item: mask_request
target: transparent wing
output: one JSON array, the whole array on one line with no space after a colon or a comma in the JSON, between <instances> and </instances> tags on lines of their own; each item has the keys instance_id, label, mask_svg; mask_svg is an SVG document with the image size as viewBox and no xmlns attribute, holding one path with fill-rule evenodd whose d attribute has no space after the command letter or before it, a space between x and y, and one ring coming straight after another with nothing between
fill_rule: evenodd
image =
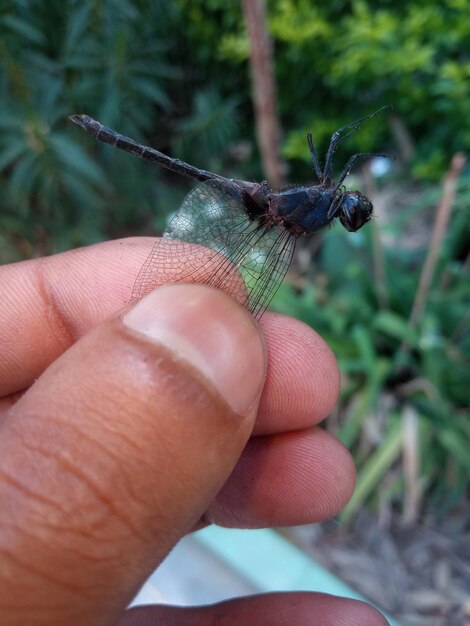
<instances>
[{"instance_id":1,"label":"transparent wing","mask_svg":"<svg viewBox=\"0 0 470 626\"><path fill-rule=\"evenodd\" d=\"M246 212L241 194L236 185L228 185L211 181L195 187L184 200L179 211L169 224L162 238L155 244L137 277L132 293L131 301L139 300L157 286L166 283L193 282L211 285L222 289L248 308L257 319L261 317L283 279L292 259L296 240L287 230L262 220L251 220Z\"/></svg>"}]
</instances>

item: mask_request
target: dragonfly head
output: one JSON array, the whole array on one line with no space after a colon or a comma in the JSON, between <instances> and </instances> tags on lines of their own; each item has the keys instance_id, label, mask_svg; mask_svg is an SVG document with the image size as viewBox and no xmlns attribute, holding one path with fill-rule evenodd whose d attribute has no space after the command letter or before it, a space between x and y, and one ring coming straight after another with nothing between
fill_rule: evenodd
<instances>
[{"instance_id":1,"label":"dragonfly head","mask_svg":"<svg viewBox=\"0 0 470 626\"><path fill-rule=\"evenodd\" d=\"M360 229L370 220L373 210L373 206L369 199L364 195L357 191L346 191L341 198L338 210L338 216L341 223L347 231L354 232Z\"/></svg>"}]
</instances>

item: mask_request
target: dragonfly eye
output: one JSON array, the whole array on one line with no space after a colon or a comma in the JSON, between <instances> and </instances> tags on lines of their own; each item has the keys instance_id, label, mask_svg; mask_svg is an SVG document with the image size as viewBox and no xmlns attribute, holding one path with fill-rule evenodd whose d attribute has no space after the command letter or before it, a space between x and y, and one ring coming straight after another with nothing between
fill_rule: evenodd
<instances>
[{"instance_id":1,"label":"dragonfly eye","mask_svg":"<svg viewBox=\"0 0 470 626\"><path fill-rule=\"evenodd\" d=\"M341 223L347 231L354 232L358 230L370 220L373 209L373 206L369 199L358 191L350 191L344 193L342 197L338 216Z\"/></svg>"}]
</instances>

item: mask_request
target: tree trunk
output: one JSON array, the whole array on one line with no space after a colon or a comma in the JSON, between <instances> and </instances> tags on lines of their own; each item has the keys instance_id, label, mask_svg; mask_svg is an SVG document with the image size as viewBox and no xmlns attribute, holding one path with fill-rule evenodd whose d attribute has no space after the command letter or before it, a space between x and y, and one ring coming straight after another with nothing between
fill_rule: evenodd
<instances>
[{"instance_id":1,"label":"tree trunk","mask_svg":"<svg viewBox=\"0 0 470 626\"><path fill-rule=\"evenodd\" d=\"M275 188L281 187L285 182L285 167L279 157L280 129L277 108L277 97L273 70L272 47L270 38L267 30L265 4L265 0L242 0L243 11L250 44L250 63L257 135L262 162L263 170L270 185Z\"/></svg>"}]
</instances>

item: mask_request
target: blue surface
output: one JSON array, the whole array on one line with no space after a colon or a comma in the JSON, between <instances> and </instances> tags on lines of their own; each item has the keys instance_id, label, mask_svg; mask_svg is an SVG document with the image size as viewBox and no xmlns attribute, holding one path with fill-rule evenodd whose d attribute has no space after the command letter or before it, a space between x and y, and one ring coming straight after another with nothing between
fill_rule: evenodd
<instances>
[{"instance_id":1,"label":"blue surface","mask_svg":"<svg viewBox=\"0 0 470 626\"><path fill-rule=\"evenodd\" d=\"M196 533L195 537L198 541L262 592L283 591L313 591L357 599L370 602L313 560L294 545L283 538L280 534L268 529L252 530L225 529L217 526L211 526ZM400 626L397 622L386 616L392 626Z\"/></svg>"}]
</instances>

